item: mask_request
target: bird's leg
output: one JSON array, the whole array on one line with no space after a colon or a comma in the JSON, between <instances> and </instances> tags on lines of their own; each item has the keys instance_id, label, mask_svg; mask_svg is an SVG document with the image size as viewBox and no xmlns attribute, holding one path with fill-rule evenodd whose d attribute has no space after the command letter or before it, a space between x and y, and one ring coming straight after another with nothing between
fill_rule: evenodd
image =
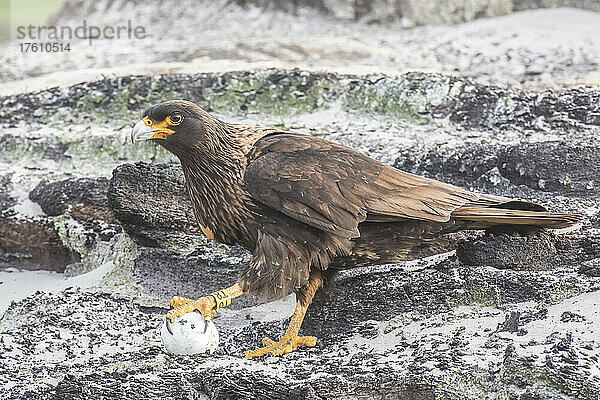
<instances>
[{"instance_id":1,"label":"bird's leg","mask_svg":"<svg viewBox=\"0 0 600 400\"><path fill-rule=\"evenodd\" d=\"M193 311L199 311L207 321L216 315L216 310L229 305L232 299L243 294L241 287L237 282L236 284L228 288L215 292L210 295L194 300L189 299L176 296L172 298L171 303L173 310L170 310L167 314L167 318L173 323L176 318Z\"/></svg>"},{"instance_id":2,"label":"bird's leg","mask_svg":"<svg viewBox=\"0 0 600 400\"><path fill-rule=\"evenodd\" d=\"M286 332L280 340L276 342L268 338L264 338L262 342L264 347L251 351L245 352L244 357L248 359L263 356L269 354L277 356L289 353L301 346L314 347L316 344L316 337L310 336L298 336L298 334L308 307L311 303L315 294L322 284L320 278L311 279L308 284L302 289L303 298L298 301L289 326Z\"/></svg>"}]
</instances>

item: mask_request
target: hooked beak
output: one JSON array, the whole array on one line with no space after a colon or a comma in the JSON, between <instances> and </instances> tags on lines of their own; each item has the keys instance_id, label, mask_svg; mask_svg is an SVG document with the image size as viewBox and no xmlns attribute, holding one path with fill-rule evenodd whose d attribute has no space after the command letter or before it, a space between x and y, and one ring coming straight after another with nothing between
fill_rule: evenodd
<instances>
[{"instance_id":1,"label":"hooked beak","mask_svg":"<svg viewBox=\"0 0 600 400\"><path fill-rule=\"evenodd\" d=\"M164 126L161 126L164 124L155 124L150 120L146 116L145 118L137 122L132 129L130 137L132 143L154 139L166 139L169 135L174 133L175 131Z\"/></svg>"},{"instance_id":2,"label":"hooked beak","mask_svg":"<svg viewBox=\"0 0 600 400\"><path fill-rule=\"evenodd\" d=\"M132 143L149 140L153 137L155 133L151 126L146 125L145 120L141 120L136 123L132 129L131 134L131 141Z\"/></svg>"}]
</instances>

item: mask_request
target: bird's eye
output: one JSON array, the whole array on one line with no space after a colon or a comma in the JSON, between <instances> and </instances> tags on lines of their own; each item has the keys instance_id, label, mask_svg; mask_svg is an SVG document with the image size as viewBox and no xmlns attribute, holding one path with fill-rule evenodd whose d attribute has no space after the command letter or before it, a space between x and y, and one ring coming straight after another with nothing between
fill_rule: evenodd
<instances>
[{"instance_id":1,"label":"bird's eye","mask_svg":"<svg viewBox=\"0 0 600 400\"><path fill-rule=\"evenodd\" d=\"M172 125L176 125L180 124L183 120L183 116L179 113L173 113L168 117L169 121L168 122Z\"/></svg>"}]
</instances>

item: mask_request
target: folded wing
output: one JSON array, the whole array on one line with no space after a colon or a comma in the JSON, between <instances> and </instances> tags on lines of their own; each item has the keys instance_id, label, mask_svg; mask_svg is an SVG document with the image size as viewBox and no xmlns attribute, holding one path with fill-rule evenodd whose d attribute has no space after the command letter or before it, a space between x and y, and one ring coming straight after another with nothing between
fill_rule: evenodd
<instances>
[{"instance_id":1,"label":"folded wing","mask_svg":"<svg viewBox=\"0 0 600 400\"><path fill-rule=\"evenodd\" d=\"M352 149L318 138L293 133L280 133L267 136L259 140L250 154L245 176L246 188L254 199L291 217L314 227L340 236L350 238L359 236L358 225L364 221L392 221L411 219L440 222L447 222L454 211L466 204L477 202L481 195L447 184L406 173L386 165Z\"/></svg>"}]
</instances>

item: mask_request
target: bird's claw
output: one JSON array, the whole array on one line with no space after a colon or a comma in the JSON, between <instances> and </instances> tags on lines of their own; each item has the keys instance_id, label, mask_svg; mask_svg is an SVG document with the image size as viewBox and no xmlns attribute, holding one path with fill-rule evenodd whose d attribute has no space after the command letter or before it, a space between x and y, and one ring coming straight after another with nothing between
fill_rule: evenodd
<instances>
[{"instance_id":1,"label":"bird's claw","mask_svg":"<svg viewBox=\"0 0 600 400\"><path fill-rule=\"evenodd\" d=\"M195 300L176 296L175 296L171 299L170 303L171 307L176 308L182 305L193 302Z\"/></svg>"},{"instance_id":2,"label":"bird's claw","mask_svg":"<svg viewBox=\"0 0 600 400\"><path fill-rule=\"evenodd\" d=\"M269 353L274 356L280 356L291 352L302 346L311 347L315 347L317 339L313 336L296 336L289 338L284 336L280 341L276 342L267 337L263 339L262 343L264 347L251 351L244 352L244 358L249 359L266 355Z\"/></svg>"},{"instance_id":3,"label":"bird's claw","mask_svg":"<svg viewBox=\"0 0 600 400\"><path fill-rule=\"evenodd\" d=\"M176 296L171 300L171 304L174 308L167 313L166 317L171 323L175 322L176 318L184 315L190 312L199 311L203 316L206 321L211 319L216 315L215 304L213 297L203 297L197 300L192 300Z\"/></svg>"},{"instance_id":4,"label":"bird's claw","mask_svg":"<svg viewBox=\"0 0 600 400\"><path fill-rule=\"evenodd\" d=\"M166 316L166 321L165 323L167 331L172 335L173 335L173 332L170 325L171 325L171 322L169 318L167 317Z\"/></svg>"}]
</instances>

